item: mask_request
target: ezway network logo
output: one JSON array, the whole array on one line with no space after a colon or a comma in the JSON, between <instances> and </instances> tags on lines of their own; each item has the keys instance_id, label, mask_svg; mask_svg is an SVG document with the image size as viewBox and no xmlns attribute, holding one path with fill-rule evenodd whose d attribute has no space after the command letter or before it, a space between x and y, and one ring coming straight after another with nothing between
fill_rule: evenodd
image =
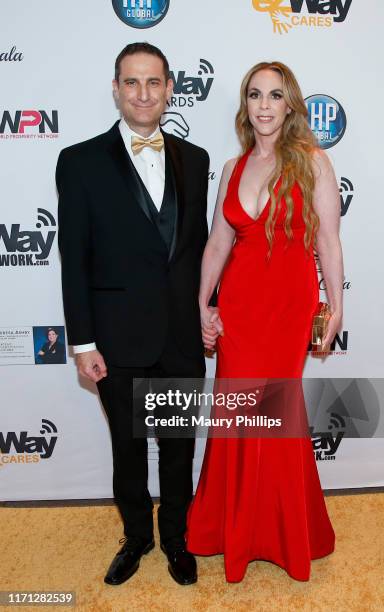
<instances>
[{"instance_id":1,"label":"ezway network logo","mask_svg":"<svg viewBox=\"0 0 384 612\"><path fill-rule=\"evenodd\" d=\"M20 231L20 224L12 224L9 229L5 224L0 224L0 267L31 266L46 266L50 264L48 258L57 231L48 228L57 226L54 216L48 211L38 207L38 222L35 224L38 231L34 230Z\"/></svg>"},{"instance_id":2,"label":"ezway network logo","mask_svg":"<svg viewBox=\"0 0 384 612\"><path fill-rule=\"evenodd\" d=\"M352 183L349 179L345 177L341 177L340 186L339 190L340 192L341 216L345 216L348 210L353 198L354 194L354 187Z\"/></svg>"},{"instance_id":3,"label":"ezway network logo","mask_svg":"<svg viewBox=\"0 0 384 612\"><path fill-rule=\"evenodd\" d=\"M129 26L140 29L153 27L159 23L165 16L168 10L170 0L112 0L112 4L115 12L119 19Z\"/></svg>"},{"instance_id":4,"label":"ezway network logo","mask_svg":"<svg viewBox=\"0 0 384 612\"><path fill-rule=\"evenodd\" d=\"M317 139L319 146L323 149L328 149L334 146L341 140L345 133L347 121L345 111L339 102L335 99L327 95L320 94L316 94L305 99L308 112L308 121L311 129Z\"/></svg>"},{"instance_id":5,"label":"ezway network logo","mask_svg":"<svg viewBox=\"0 0 384 612\"><path fill-rule=\"evenodd\" d=\"M253 8L257 11L263 13L268 13L272 22L274 33L283 34L296 27L332 27L334 23L344 22L348 14L352 0L252 0Z\"/></svg>"},{"instance_id":6,"label":"ezway network logo","mask_svg":"<svg viewBox=\"0 0 384 612\"><path fill-rule=\"evenodd\" d=\"M196 76L191 76L187 75L185 70L175 73L171 71L170 75L173 82L173 95L168 103L168 107L193 107L196 101L202 102L206 100L211 89L214 79L214 69L211 63L204 59L200 59L199 69Z\"/></svg>"},{"instance_id":7,"label":"ezway network logo","mask_svg":"<svg viewBox=\"0 0 384 612\"><path fill-rule=\"evenodd\" d=\"M53 138L57 138L59 130L58 121L58 110L52 110L50 116L47 111L41 110L16 110L12 116L11 111L4 110L0 120L0 138Z\"/></svg>"},{"instance_id":8,"label":"ezway network logo","mask_svg":"<svg viewBox=\"0 0 384 612\"><path fill-rule=\"evenodd\" d=\"M330 460L335 460L337 451L343 438L372 438L380 435L379 428L381 412L378 389L369 379L319 379L304 380L306 402L309 412L308 417L311 424L310 429L314 453L317 461Z\"/></svg>"},{"instance_id":9,"label":"ezway network logo","mask_svg":"<svg viewBox=\"0 0 384 612\"><path fill-rule=\"evenodd\" d=\"M58 438L57 433L56 425L51 421L47 419L42 419L42 427L40 431L41 436L32 435L28 435L28 431L0 433L0 467L9 464L19 464L36 463L43 459L49 459L52 455L54 449Z\"/></svg>"},{"instance_id":10,"label":"ezway network logo","mask_svg":"<svg viewBox=\"0 0 384 612\"><path fill-rule=\"evenodd\" d=\"M313 427L310 427L310 431L312 440L312 445L315 455L316 461L332 460L336 460L336 452L345 434L345 421L340 415L331 412L330 424L328 427L328 431L320 432L315 432ZM338 427L342 431L335 431Z\"/></svg>"}]
</instances>

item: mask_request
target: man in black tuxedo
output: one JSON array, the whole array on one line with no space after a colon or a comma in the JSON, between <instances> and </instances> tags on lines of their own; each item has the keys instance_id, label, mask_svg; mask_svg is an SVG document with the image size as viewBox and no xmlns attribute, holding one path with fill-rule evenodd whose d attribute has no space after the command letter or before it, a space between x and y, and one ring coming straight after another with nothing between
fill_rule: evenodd
<instances>
[{"instance_id":1,"label":"man in black tuxedo","mask_svg":"<svg viewBox=\"0 0 384 612\"><path fill-rule=\"evenodd\" d=\"M132 430L132 379L154 377L204 377L205 369L198 302L201 257L207 238L206 206L209 160L206 150L159 130L159 120L173 91L168 62L160 50L147 43L135 43L125 47L116 59L113 91L123 117L109 131L92 139L64 149L59 156L56 178L59 195L59 245L62 259L63 298L69 343L74 345L78 373L97 383L99 394L108 418L112 437L114 495L124 523L124 545L112 562L105 579L108 584L121 584L138 569L141 556L154 548L152 505L147 486L147 439L134 437ZM192 468L194 439L159 439L160 504L158 518L162 551L166 552L170 574L179 584L192 584L197 578L195 559L185 548L186 513L192 497Z\"/></svg>"}]
</instances>

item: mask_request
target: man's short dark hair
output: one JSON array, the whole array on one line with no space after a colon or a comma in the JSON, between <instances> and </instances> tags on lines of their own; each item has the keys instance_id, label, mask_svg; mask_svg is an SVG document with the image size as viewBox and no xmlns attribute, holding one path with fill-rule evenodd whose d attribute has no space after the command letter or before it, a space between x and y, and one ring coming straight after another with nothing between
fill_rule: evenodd
<instances>
[{"instance_id":1,"label":"man's short dark hair","mask_svg":"<svg viewBox=\"0 0 384 612\"><path fill-rule=\"evenodd\" d=\"M160 49L153 45L147 42L138 42L136 43L132 43L126 46L119 54L116 59L115 64L115 79L118 83L120 74L120 65L123 58L127 56L132 55L139 53L146 53L158 57L163 62L164 74L167 82L170 77L169 63L167 59Z\"/></svg>"}]
</instances>

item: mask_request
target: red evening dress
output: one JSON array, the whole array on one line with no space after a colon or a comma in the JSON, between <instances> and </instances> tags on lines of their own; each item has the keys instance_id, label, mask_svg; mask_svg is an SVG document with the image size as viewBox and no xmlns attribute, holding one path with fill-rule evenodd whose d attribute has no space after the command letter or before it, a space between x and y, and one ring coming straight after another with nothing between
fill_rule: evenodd
<instances>
[{"instance_id":1,"label":"red evening dress","mask_svg":"<svg viewBox=\"0 0 384 612\"><path fill-rule=\"evenodd\" d=\"M239 582L244 578L248 562L256 559L270 561L285 569L292 578L303 581L309 580L311 560L326 556L334 550L335 536L327 512L310 439L309 435L301 438L208 438L197 491L189 510L186 536L188 551L200 555L224 554L226 581ZM303 241L305 226L302 215L303 200L300 188L295 183L292 193L294 208L292 220L293 239L288 241L283 227L286 207L284 198L277 214L272 254L267 258L269 247L264 228L271 199L255 221L242 207L238 193L240 179L249 155L249 150L237 163L230 179L222 211L226 219L236 232L236 240L224 270L219 289L218 303L225 333L217 342L217 379L274 377L301 378L308 347L313 316L319 299L316 268L313 253L306 250ZM277 195L280 180L274 188Z\"/></svg>"}]
</instances>

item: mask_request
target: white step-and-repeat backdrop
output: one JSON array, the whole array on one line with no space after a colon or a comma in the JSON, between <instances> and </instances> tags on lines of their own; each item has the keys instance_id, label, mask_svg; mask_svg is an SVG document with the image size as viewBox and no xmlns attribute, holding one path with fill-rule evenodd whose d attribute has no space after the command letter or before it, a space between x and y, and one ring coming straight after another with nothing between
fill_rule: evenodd
<instances>
[{"instance_id":1,"label":"white step-and-repeat backdrop","mask_svg":"<svg viewBox=\"0 0 384 612\"><path fill-rule=\"evenodd\" d=\"M209 213L211 219L223 162L240 152L233 125L242 76L255 62L277 59L289 65L297 76L308 105L310 125L332 159L340 185L341 232L345 258L345 324L334 344L332 354L323 362L308 356L305 377L341 379L337 382L326 381L317 389L318 399L328 404L329 425L313 428L313 444L323 488L384 486L383 398L383 318L384 306L382 282L384 215L382 201L383 154L382 103L384 97L381 52L384 3L379 0L235 0L83 0L19 2L2 0L0 10L0 207L0 407L0 500L11 500L110 497L112 464L109 430L94 387L78 380L71 352L66 345L57 239L57 198L53 174L60 149L108 130L119 116L113 101L111 84L115 57L127 43L146 40L160 47L170 60L174 82L174 94L163 120L164 128L208 149L211 158ZM49 327L54 327L62 346L55 364L40 355ZM153 494L158 495L156 444L150 441L150 487ZM194 475L197 480L203 451L203 440L198 440ZM215 363L208 359L208 375L213 376ZM324 290L320 269L319 284Z\"/></svg>"}]
</instances>

